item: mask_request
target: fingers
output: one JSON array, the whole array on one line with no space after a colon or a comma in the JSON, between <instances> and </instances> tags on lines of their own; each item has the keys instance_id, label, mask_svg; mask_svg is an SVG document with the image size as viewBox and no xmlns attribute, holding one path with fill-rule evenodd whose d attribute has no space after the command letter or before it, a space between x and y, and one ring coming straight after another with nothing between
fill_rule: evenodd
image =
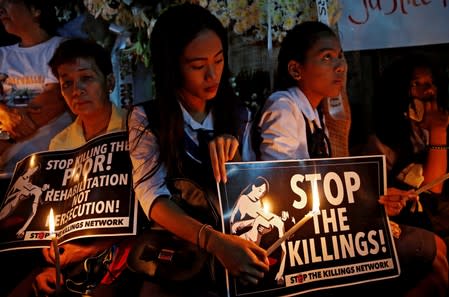
<instances>
[{"instance_id":1,"label":"fingers","mask_svg":"<svg viewBox=\"0 0 449 297\"><path fill-rule=\"evenodd\" d=\"M217 146L215 142L214 141L210 141L208 145L209 149L209 153L211 161L213 172L216 182L220 182L221 180L221 174L220 163L217 151Z\"/></svg>"},{"instance_id":2,"label":"fingers","mask_svg":"<svg viewBox=\"0 0 449 297\"><path fill-rule=\"evenodd\" d=\"M437 110L438 106L437 108L437 103L434 99L434 101L428 101L424 102L424 109L426 113L436 110Z\"/></svg>"},{"instance_id":3,"label":"fingers","mask_svg":"<svg viewBox=\"0 0 449 297\"><path fill-rule=\"evenodd\" d=\"M402 210L403 208L404 207L399 204L391 204L389 205L385 205L385 207L386 211L389 216L395 216L399 214Z\"/></svg>"},{"instance_id":4,"label":"fingers","mask_svg":"<svg viewBox=\"0 0 449 297\"><path fill-rule=\"evenodd\" d=\"M407 195L406 196L407 200L414 201L418 201L419 199L419 195L414 191L416 190L409 190L411 191L407 191Z\"/></svg>"},{"instance_id":5,"label":"fingers","mask_svg":"<svg viewBox=\"0 0 449 297\"><path fill-rule=\"evenodd\" d=\"M232 137L230 141L230 146L228 156L229 160L232 160L237 152L239 145L238 140L234 137Z\"/></svg>"},{"instance_id":6,"label":"fingers","mask_svg":"<svg viewBox=\"0 0 449 297\"><path fill-rule=\"evenodd\" d=\"M240 280L247 283L252 284L256 284L264 277L265 273L269 271L269 261L265 250L254 244L250 248L253 254L251 262L246 266L246 270L242 271L240 275Z\"/></svg>"},{"instance_id":7,"label":"fingers","mask_svg":"<svg viewBox=\"0 0 449 297\"><path fill-rule=\"evenodd\" d=\"M379 203L384 205L386 211L389 216L394 216L399 214L406 205L408 201L418 201L418 196L414 190L406 191L401 190L394 188L387 188L387 195L380 196Z\"/></svg>"},{"instance_id":8,"label":"fingers","mask_svg":"<svg viewBox=\"0 0 449 297\"><path fill-rule=\"evenodd\" d=\"M56 284L55 268L46 268L44 271L37 275L33 284L33 289L38 297L39 296L43 293L50 295L54 293L55 292ZM63 284L63 280L61 279L61 285Z\"/></svg>"},{"instance_id":9,"label":"fingers","mask_svg":"<svg viewBox=\"0 0 449 297\"><path fill-rule=\"evenodd\" d=\"M50 248L44 248L42 249L42 253L43 255L45 260L49 263L54 263L54 252L50 250L52 249Z\"/></svg>"},{"instance_id":10,"label":"fingers","mask_svg":"<svg viewBox=\"0 0 449 297\"><path fill-rule=\"evenodd\" d=\"M425 117L424 120L422 124L423 127L429 129L444 129L448 126L449 122L449 113L445 110L439 107L437 102L436 100L432 100L424 103L425 115L424 113Z\"/></svg>"},{"instance_id":11,"label":"fingers","mask_svg":"<svg viewBox=\"0 0 449 297\"><path fill-rule=\"evenodd\" d=\"M213 249L217 257L230 273L237 278L244 284L257 284L265 275L265 274L269 269L269 264L265 250L261 248L252 242L237 236L229 235L225 235L221 238L224 239L221 244L216 245L217 249Z\"/></svg>"},{"instance_id":12,"label":"fingers","mask_svg":"<svg viewBox=\"0 0 449 297\"><path fill-rule=\"evenodd\" d=\"M258 283L260 279L261 279L264 277L264 273L258 271L253 274L254 273L243 273L239 276L239 280L242 284L246 285L250 284L254 284L254 285Z\"/></svg>"},{"instance_id":13,"label":"fingers","mask_svg":"<svg viewBox=\"0 0 449 297\"><path fill-rule=\"evenodd\" d=\"M265 272L268 272L268 265L263 265L265 264L259 261L255 262L241 267L241 269L236 276L238 277L239 281L243 284L256 284L265 276Z\"/></svg>"},{"instance_id":14,"label":"fingers","mask_svg":"<svg viewBox=\"0 0 449 297\"><path fill-rule=\"evenodd\" d=\"M417 200L418 196L414 190L412 190L406 191L395 188L388 188L387 190L387 194L382 196L381 195L381 199L387 200L391 200L395 201L403 199L408 200Z\"/></svg>"},{"instance_id":15,"label":"fingers","mask_svg":"<svg viewBox=\"0 0 449 297\"><path fill-rule=\"evenodd\" d=\"M439 109L437 100L432 100L431 103L431 108L429 109L436 111L440 110Z\"/></svg>"},{"instance_id":16,"label":"fingers","mask_svg":"<svg viewBox=\"0 0 449 297\"><path fill-rule=\"evenodd\" d=\"M406 202L410 199L406 196L394 196L389 195L385 196L381 196L379 200L379 203L385 205L401 205L402 207L406 205Z\"/></svg>"},{"instance_id":17,"label":"fingers","mask_svg":"<svg viewBox=\"0 0 449 297\"><path fill-rule=\"evenodd\" d=\"M223 135L215 138L208 143L210 157L214 175L217 182L223 181L225 184L227 181L227 176L225 166L225 162L233 159L237 151L238 147L238 142L236 138L230 135Z\"/></svg>"},{"instance_id":18,"label":"fingers","mask_svg":"<svg viewBox=\"0 0 449 297\"><path fill-rule=\"evenodd\" d=\"M254 246L250 248L257 258L257 261L255 261L255 265L264 271L268 271L269 267L269 262L266 250L254 244Z\"/></svg>"}]
</instances>

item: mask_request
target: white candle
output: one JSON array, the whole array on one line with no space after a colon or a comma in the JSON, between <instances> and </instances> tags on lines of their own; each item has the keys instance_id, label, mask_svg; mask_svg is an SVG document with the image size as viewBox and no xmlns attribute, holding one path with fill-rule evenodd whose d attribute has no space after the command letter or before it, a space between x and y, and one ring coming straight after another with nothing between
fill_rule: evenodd
<instances>
[{"instance_id":1,"label":"white candle","mask_svg":"<svg viewBox=\"0 0 449 297\"><path fill-rule=\"evenodd\" d=\"M49 217L49 224L50 234L55 255L55 259L56 277L56 285L55 283L56 289L56 294L59 294L60 290L60 258L58 245L58 241L55 230L55 226L54 219L53 210L51 207Z\"/></svg>"},{"instance_id":2,"label":"white candle","mask_svg":"<svg viewBox=\"0 0 449 297\"><path fill-rule=\"evenodd\" d=\"M309 211L302 219L286 232L285 232L283 236L281 237L275 242L267 249L267 254L269 255L274 251L286 240L292 235L300 228L309 220L313 217L314 213L313 211Z\"/></svg>"},{"instance_id":3,"label":"white candle","mask_svg":"<svg viewBox=\"0 0 449 297\"><path fill-rule=\"evenodd\" d=\"M312 210L307 213L302 219L286 232L285 232L283 236L281 237L275 242L267 249L267 254L269 255L273 252L286 240L296 232L308 221L316 214L319 214L319 205L320 207L319 195L317 185L316 183L312 183L312 193L313 205Z\"/></svg>"},{"instance_id":4,"label":"white candle","mask_svg":"<svg viewBox=\"0 0 449 297\"><path fill-rule=\"evenodd\" d=\"M437 178L436 178L418 189L414 192L418 195L432 188L442 182L448 179L449 179L449 173L447 173L443 175Z\"/></svg>"}]
</instances>

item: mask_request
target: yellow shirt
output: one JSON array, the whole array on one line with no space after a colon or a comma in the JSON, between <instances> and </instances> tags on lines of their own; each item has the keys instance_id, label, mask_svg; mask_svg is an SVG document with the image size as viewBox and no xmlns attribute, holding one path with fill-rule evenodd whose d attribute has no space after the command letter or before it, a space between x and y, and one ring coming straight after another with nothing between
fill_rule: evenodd
<instances>
[{"instance_id":1,"label":"yellow shirt","mask_svg":"<svg viewBox=\"0 0 449 297\"><path fill-rule=\"evenodd\" d=\"M77 117L74 122L67 127L54 137L52 139L49 145L49 150L64 150L76 148L86 143L87 142L85 138L83 128L80 119ZM120 131L124 131L126 128L126 123L127 111L112 104L112 110L111 115L107 129L106 133L108 133Z\"/></svg>"},{"instance_id":2,"label":"yellow shirt","mask_svg":"<svg viewBox=\"0 0 449 297\"><path fill-rule=\"evenodd\" d=\"M77 117L73 123L63 130L52 139L49 146L49 150L64 150L77 148L87 142L85 138L81 122L78 117ZM119 242L115 250L112 263L109 266L109 271L113 271L111 273L107 273L102 279L101 283L106 285L112 283L126 267L126 260L131 248L132 238ZM103 135L108 133L122 131L126 131L126 126L127 110L119 108L112 104L112 111L107 130ZM112 273L114 277L110 277ZM99 240L103 239L97 238Z\"/></svg>"}]
</instances>

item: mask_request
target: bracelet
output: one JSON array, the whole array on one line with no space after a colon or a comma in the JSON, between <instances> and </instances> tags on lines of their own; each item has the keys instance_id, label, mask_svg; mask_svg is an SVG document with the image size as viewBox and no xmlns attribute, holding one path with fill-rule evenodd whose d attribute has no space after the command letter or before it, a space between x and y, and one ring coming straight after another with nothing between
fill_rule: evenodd
<instances>
[{"instance_id":1,"label":"bracelet","mask_svg":"<svg viewBox=\"0 0 449 297\"><path fill-rule=\"evenodd\" d=\"M212 232L206 232L205 235L205 237L203 245L203 249L207 251L208 243L210 238L212 234ZM211 229L213 230L212 226L208 225L207 229Z\"/></svg>"},{"instance_id":2,"label":"bracelet","mask_svg":"<svg viewBox=\"0 0 449 297\"><path fill-rule=\"evenodd\" d=\"M443 150L449 150L449 146L447 145L433 145L429 144L427 147L428 149Z\"/></svg>"},{"instance_id":3,"label":"bracelet","mask_svg":"<svg viewBox=\"0 0 449 297\"><path fill-rule=\"evenodd\" d=\"M205 244L201 245L201 239L203 231L207 228L212 228L211 226L207 224L203 224L199 230L197 236L197 246L201 248L202 249L204 249L204 245Z\"/></svg>"}]
</instances>

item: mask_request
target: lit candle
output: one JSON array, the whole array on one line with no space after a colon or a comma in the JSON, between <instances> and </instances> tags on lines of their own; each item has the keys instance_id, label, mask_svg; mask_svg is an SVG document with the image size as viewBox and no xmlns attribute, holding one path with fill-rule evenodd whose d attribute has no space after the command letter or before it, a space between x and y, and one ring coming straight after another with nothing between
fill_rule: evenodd
<instances>
[{"instance_id":1,"label":"lit candle","mask_svg":"<svg viewBox=\"0 0 449 297\"><path fill-rule=\"evenodd\" d=\"M313 205L312 210L307 213L303 218L287 231L286 231L282 237L281 237L275 242L267 249L267 255L269 255L273 252L286 240L295 233L308 221L315 215L319 213L319 205L320 205L318 192L317 185L316 183L312 183L312 191Z\"/></svg>"},{"instance_id":2,"label":"lit candle","mask_svg":"<svg viewBox=\"0 0 449 297\"><path fill-rule=\"evenodd\" d=\"M60 290L60 258L58 245L58 241L55 230L55 226L54 219L53 210L51 207L49 217L49 222L50 236L52 240L53 249L54 249L55 258L56 278L56 294L59 294Z\"/></svg>"},{"instance_id":3,"label":"lit candle","mask_svg":"<svg viewBox=\"0 0 449 297\"><path fill-rule=\"evenodd\" d=\"M309 211L302 219L286 232L285 232L283 236L281 237L267 249L267 254L269 255L275 250L288 238L292 235L300 228L309 220L313 217L314 213L313 211Z\"/></svg>"}]
</instances>

